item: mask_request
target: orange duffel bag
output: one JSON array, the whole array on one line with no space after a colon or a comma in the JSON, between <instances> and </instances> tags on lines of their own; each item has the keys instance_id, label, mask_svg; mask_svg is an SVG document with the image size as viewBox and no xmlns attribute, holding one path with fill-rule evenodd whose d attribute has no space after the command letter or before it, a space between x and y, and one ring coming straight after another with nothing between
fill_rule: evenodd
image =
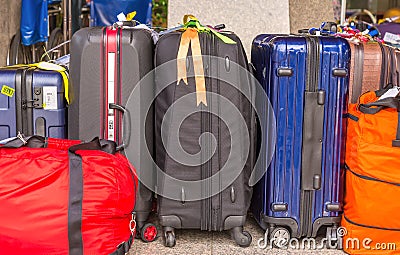
<instances>
[{"instance_id":1,"label":"orange duffel bag","mask_svg":"<svg viewBox=\"0 0 400 255\"><path fill-rule=\"evenodd\" d=\"M344 211L342 226L346 228L343 245L344 250L350 254L400 254L400 219L399 215L400 209L400 98L390 97L379 99L383 94L388 93L388 89L366 93L361 96L358 104L349 105L346 150L346 171Z\"/></svg>"}]
</instances>

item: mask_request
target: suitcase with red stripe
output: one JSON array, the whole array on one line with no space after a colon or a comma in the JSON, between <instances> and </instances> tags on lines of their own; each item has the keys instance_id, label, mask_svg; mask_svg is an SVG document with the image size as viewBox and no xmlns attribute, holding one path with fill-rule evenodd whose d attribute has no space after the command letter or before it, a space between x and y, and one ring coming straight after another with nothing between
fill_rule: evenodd
<instances>
[{"instance_id":1,"label":"suitcase with red stripe","mask_svg":"<svg viewBox=\"0 0 400 255\"><path fill-rule=\"evenodd\" d=\"M94 27L82 29L75 33L71 42L71 59L70 66L71 80L74 91L74 99L69 108L68 117L69 122L68 129L68 135L69 139L87 140L97 136L101 138L115 141L120 147L125 143L127 147L130 143L136 145L126 149L133 150L138 157L133 159L128 157L138 170L139 180L141 173L153 173L152 162L143 156L140 152L147 149L152 153L153 147L152 143L153 113L147 110L142 104L141 99L149 96L155 90L150 86L140 89L140 100L135 101L135 113L130 113L126 106L129 96L142 78L153 69L153 51L154 45L151 31L147 29L131 27L125 28L115 27ZM135 210L140 230L145 223L152 208L152 192L143 185L139 185ZM132 121L136 123L147 123L138 128L130 129L128 124L123 137L123 124ZM147 136L147 143L139 137L145 132Z\"/></svg>"}]
</instances>

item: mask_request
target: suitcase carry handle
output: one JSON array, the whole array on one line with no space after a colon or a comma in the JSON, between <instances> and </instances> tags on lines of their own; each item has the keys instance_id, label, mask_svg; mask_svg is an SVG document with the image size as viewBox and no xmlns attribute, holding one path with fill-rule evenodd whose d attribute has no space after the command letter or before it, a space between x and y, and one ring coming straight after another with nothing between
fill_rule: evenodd
<instances>
[{"instance_id":1,"label":"suitcase carry handle","mask_svg":"<svg viewBox=\"0 0 400 255\"><path fill-rule=\"evenodd\" d=\"M382 110L389 108L393 108L394 110L395 108L398 113L398 125L396 133L396 137L392 142L392 147L400 147L400 99L396 97L395 98L391 97L392 98L387 98L370 103L366 104L361 104L359 105L359 109L362 113L367 114L376 114Z\"/></svg>"},{"instance_id":2,"label":"suitcase carry handle","mask_svg":"<svg viewBox=\"0 0 400 255\"><path fill-rule=\"evenodd\" d=\"M76 155L76 151L81 150L97 150L105 152L110 154L114 154L118 151L116 143L113 141L108 140L100 139L97 137L92 140L92 141L84 143L77 144L70 147L68 150Z\"/></svg>"},{"instance_id":3,"label":"suitcase carry handle","mask_svg":"<svg viewBox=\"0 0 400 255\"><path fill-rule=\"evenodd\" d=\"M376 114L382 110L383 110L387 108L392 108L397 110L397 112L400 112L400 99L391 97L392 98L387 98L370 103L364 104L359 104L359 109L362 113L367 114Z\"/></svg>"},{"instance_id":4,"label":"suitcase carry handle","mask_svg":"<svg viewBox=\"0 0 400 255\"><path fill-rule=\"evenodd\" d=\"M116 28L131 27L135 27L136 25L136 21L134 20L130 20L132 21L119 21L113 24L113 28L116 29Z\"/></svg>"},{"instance_id":5,"label":"suitcase carry handle","mask_svg":"<svg viewBox=\"0 0 400 255\"><path fill-rule=\"evenodd\" d=\"M114 154L118 151L116 143L112 141L96 138L89 142L83 143L78 140L71 140L61 139L47 138L40 136L36 136L24 137L20 132L16 138L0 146L0 148L20 148L24 147L31 148L49 148L63 150L68 150L74 154L77 150L99 150L110 154Z\"/></svg>"},{"instance_id":6,"label":"suitcase carry handle","mask_svg":"<svg viewBox=\"0 0 400 255\"><path fill-rule=\"evenodd\" d=\"M123 140L122 142L122 144L117 146L116 150L118 151L122 150L129 145L130 138L131 132L131 119L130 112L123 106L113 103L109 103L109 108L115 110L117 110L123 113L124 126L128 128L127 129L128 131L123 133L123 137L127 137L127 139L123 139L128 142L125 144ZM126 136L125 134L126 132Z\"/></svg>"}]
</instances>

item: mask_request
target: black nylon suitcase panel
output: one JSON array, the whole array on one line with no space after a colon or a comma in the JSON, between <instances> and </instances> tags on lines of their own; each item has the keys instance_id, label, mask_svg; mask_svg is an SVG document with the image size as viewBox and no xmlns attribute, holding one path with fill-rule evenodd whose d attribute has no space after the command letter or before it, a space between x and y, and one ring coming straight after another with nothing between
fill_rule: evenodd
<instances>
[{"instance_id":1,"label":"black nylon suitcase panel","mask_svg":"<svg viewBox=\"0 0 400 255\"><path fill-rule=\"evenodd\" d=\"M156 97L156 135L155 139L156 149L156 161L159 167L167 174L177 179L194 181L204 179L218 173L227 160L231 147L231 135L241 137L244 131L254 135L253 124L253 112L250 104L240 92L227 83L206 76L210 74L222 76L238 75L238 72L229 72L210 59L208 55L215 55L237 63L247 69L247 61L239 39L234 34L228 36L237 42L235 46L226 44L210 34L200 33L199 35L203 59L204 71L206 78L206 90L223 96L237 107L246 121L248 130L242 130L236 126L229 130L226 124L215 115L205 112L196 112L184 120L179 128L179 142L183 149L190 154L198 153L201 149L199 138L202 133L209 132L213 134L218 144L214 153L209 161L199 166L188 166L177 162L166 153L165 147L171 144L163 144L161 140L161 124L163 120L172 123L179 120L173 118L182 110L177 107L173 108L173 117L164 119L166 111L176 101L187 94L196 92L195 79L188 77L188 86L181 83L176 85L176 76L177 72L176 63L181 33L171 33L161 36L156 48L156 67L173 60L167 71L162 68L156 72L156 91L160 90L165 80L175 81L175 83L169 85ZM244 152L242 156L238 161L243 160L247 163L242 172L228 188L210 198L197 201L177 201L160 196L158 200L159 206L158 212L160 219L161 225L179 228L191 228L220 231L226 229L243 226L251 198L252 190L248 184L254 155L247 157ZM193 107L204 110L208 107L213 107L220 103L218 96L207 94L207 106L201 105L197 106L195 96L193 98ZM211 187L215 189L222 185L222 180L230 177L218 175L217 183L208 184L202 188L202 194L209 194ZM243 90L250 91L248 77L231 77L231 81L243 79ZM158 178L158 190L162 192L165 188L163 178ZM165 124L165 133L169 135L174 132L170 124ZM187 64L189 76L193 71L192 61ZM211 142L207 141L204 147L211 147ZM186 194L189 198L191 190L186 190ZM232 202L232 188L235 197ZM177 219L173 223L168 219ZM191 49L187 55L191 57Z\"/></svg>"}]
</instances>

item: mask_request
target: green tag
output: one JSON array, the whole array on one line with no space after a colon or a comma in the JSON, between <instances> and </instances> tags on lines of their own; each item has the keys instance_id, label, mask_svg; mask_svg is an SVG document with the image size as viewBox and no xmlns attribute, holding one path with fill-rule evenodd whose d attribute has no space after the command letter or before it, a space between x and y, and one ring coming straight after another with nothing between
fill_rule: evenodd
<instances>
[{"instance_id":1,"label":"green tag","mask_svg":"<svg viewBox=\"0 0 400 255\"><path fill-rule=\"evenodd\" d=\"M3 94L9 97L13 97L15 91L16 90L12 88L5 85L3 85L1 90L1 94Z\"/></svg>"}]
</instances>

